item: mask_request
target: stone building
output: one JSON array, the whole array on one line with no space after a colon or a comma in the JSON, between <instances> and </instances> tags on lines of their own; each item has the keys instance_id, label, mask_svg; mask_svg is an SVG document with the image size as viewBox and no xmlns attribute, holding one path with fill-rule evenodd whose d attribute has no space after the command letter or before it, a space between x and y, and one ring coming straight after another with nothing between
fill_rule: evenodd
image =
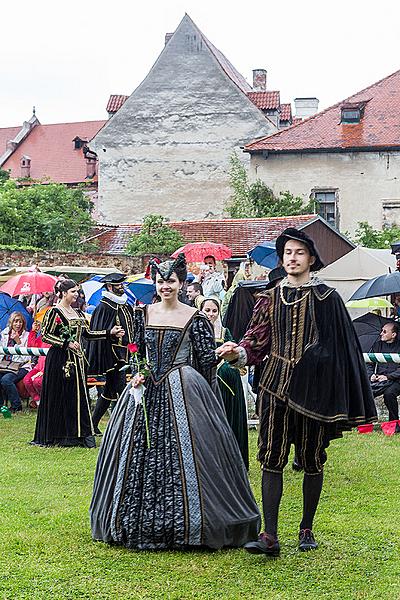
<instances>
[{"instance_id":1,"label":"stone building","mask_svg":"<svg viewBox=\"0 0 400 600\"><path fill-rule=\"evenodd\" d=\"M232 153L256 137L275 133L280 127L279 114L283 113L282 127L292 121L290 105L281 109L279 93L266 91L266 71L259 69L253 72L257 87L252 88L218 49L206 38L189 17L185 15L175 32L166 36L166 44L156 62L144 80L128 99L114 96L110 100L108 111L110 118L91 143L99 158L99 204L100 222L111 223L139 222L147 213L159 213L172 219L215 218L222 216L224 204L230 194L228 183L229 158ZM263 95L251 98L251 93Z\"/></svg>"},{"instance_id":2,"label":"stone building","mask_svg":"<svg viewBox=\"0 0 400 600\"><path fill-rule=\"evenodd\" d=\"M306 203L310 197L316 199L316 209L329 223L342 231L354 232L359 221L368 221L375 229L394 224L400 225L400 70L391 75L337 104L301 122L271 136L259 139L247 145L245 149L251 156L250 167L251 179L260 178L276 192L288 189L291 193L303 197Z\"/></svg>"}]
</instances>

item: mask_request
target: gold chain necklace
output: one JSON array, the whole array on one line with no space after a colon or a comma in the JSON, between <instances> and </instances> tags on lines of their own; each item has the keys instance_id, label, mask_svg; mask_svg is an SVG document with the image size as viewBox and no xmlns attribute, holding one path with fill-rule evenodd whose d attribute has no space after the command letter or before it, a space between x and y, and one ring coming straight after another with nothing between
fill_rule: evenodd
<instances>
[{"instance_id":1,"label":"gold chain necklace","mask_svg":"<svg viewBox=\"0 0 400 600\"><path fill-rule=\"evenodd\" d=\"M284 297L283 291L283 287L281 285L280 288L280 297L283 304L287 306L292 306L302 301L307 298L308 295L310 294L311 290L309 290L300 298L296 300L291 302L287 301Z\"/></svg>"}]
</instances>

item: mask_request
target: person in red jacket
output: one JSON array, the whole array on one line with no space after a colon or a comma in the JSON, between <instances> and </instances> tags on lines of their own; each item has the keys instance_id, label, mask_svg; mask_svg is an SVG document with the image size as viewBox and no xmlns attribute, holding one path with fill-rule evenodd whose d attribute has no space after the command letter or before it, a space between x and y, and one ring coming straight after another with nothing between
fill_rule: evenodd
<instances>
[{"instance_id":1,"label":"person in red jacket","mask_svg":"<svg viewBox=\"0 0 400 600\"><path fill-rule=\"evenodd\" d=\"M42 385L44 369L46 357L44 356L40 356L37 363L29 373L24 377L23 382L28 393L31 399L28 405L32 408L37 408L40 402L40 396ZM28 337L28 347L48 348L50 345L43 342L40 333L40 323L36 321L32 324L32 329Z\"/></svg>"}]
</instances>

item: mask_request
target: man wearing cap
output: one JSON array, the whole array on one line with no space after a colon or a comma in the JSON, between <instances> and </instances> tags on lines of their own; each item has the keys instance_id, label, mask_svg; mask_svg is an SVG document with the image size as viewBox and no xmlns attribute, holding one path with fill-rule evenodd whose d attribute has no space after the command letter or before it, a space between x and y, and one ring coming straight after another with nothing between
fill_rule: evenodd
<instances>
[{"instance_id":1,"label":"man wearing cap","mask_svg":"<svg viewBox=\"0 0 400 600\"><path fill-rule=\"evenodd\" d=\"M108 329L116 325L122 326L124 333L123 338L102 340L95 343L88 342L88 348L89 374L105 377L105 384L102 392L97 401L92 417L95 433L100 434L98 426L101 419L109 407L112 401L116 401L126 385L125 371L119 371L128 362L129 356L127 345L133 341L134 329L134 314L132 306L128 305L123 283L126 278L124 274L118 273L112 273L105 276L100 280L104 285L104 289L101 301L92 314L91 327L93 331Z\"/></svg>"},{"instance_id":2,"label":"man wearing cap","mask_svg":"<svg viewBox=\"0 0 400 600\"><path fill-rule=\"evenodd\" d=\"M268 355L268 359L260 380L260 403L259 458L262 468L262 493L265 530L258 539L245 545L245 549L251 553L277 556L281 552L277 533L279 508L283 487L283 469L287 463L291 444L295 446L296 457L304 471L303 488L303 515L300 523L299 546L300 551L316 549L317 545L312 530L323 482L323 466L327 458L326 450L331 440L342 436L343 431L357 425L375 421L376 411L359 343L349 316L339 295L311 273L320 269L323 265L313 241L307 234L294 228L288 228L276 240L276 249L287 276L273 289L261 293L248 328L239 346L229 341L216 351L235 367L258 364Z\"/></svg>"}]
</instances>

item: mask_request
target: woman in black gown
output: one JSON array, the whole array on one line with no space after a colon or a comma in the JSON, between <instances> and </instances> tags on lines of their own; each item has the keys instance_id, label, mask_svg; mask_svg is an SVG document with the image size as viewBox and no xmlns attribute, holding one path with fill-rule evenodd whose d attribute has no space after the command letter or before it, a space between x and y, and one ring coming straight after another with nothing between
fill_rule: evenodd
<instances>
[{"instance_id":1,"label":"woman in black gown","mask_svg":"<svg viewBox=\"0 0 400 600\"><path fill-rule=\"evenodd\" d=\"M60 301L45 313L42 326L42 338L44 342L51 344L45 363L40 405L39 405L33 444L47 446L75 446L96 447L86 381L87 361L81 346L82 338L103 339L108 336L122 337L124 329L116 327L109 331L90 331L85 315L78 309L74 309L70 306L78 298L78 287L75 281L68 279L56 283L55 289Z\"/></svg>"},{"instance_id":2,"label":"woman in black gown","mask_svg":"<svg viewBox=\"0 0 400 600\"><path fill-rule=\"evenodd\" d=\"M223 400L227 418L238 443L244 463L247 469L249 468L248 437L247 414L246 400L244 394L240 371L232 367L225 361L221 361L217 368L217 379L220 392ZM213 326L217 348L227 341L234 341L229 329L222 326L220 315L220 305L217 299L210 298L202 301L201 308Z\"/></svg>"},{"instance_id":3,"label":"woman in black gown","mask_svg":"<svg viewBox=\"0 0 400 600\"><path fill-rule=\"evenodd\" d=\"M121 544L131 549L161 550L170 548L241 546L258 531L260 523L259 512L250 488L245 467L236 441L226 418L222 400L218 398L215 373L216 360L214 335L211 325L205 315L178 301L178 292L186 277L186 264L182 254L178 259L153 266L153 276L161 302L135 311L135 333L139 362L145 360L150 371L146 378L139 371L119 399L106 429L98 457L91 508L92 535L94 539Z\"/></svg>"}]
</instances>

